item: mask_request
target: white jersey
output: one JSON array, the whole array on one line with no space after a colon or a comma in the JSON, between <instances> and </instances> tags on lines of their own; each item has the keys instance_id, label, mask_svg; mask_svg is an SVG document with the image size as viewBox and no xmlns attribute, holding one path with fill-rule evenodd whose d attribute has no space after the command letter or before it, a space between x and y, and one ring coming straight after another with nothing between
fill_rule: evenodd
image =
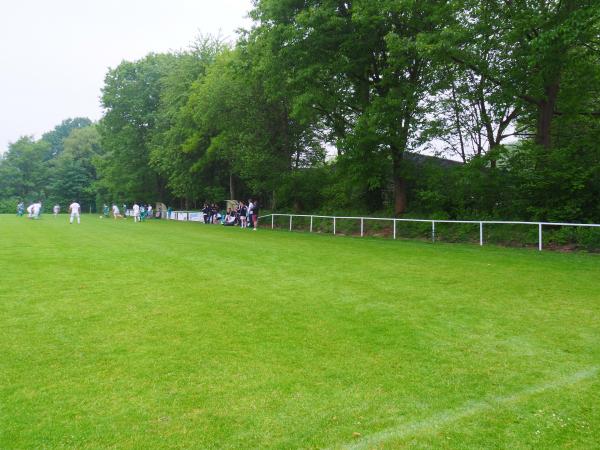
<instances>
[{"instance_id":1,"label":"white jersey","mask_svg":"<svg viewBox=\"0 0 600 450\"><path fill-rule=\"evenodd\" d=\"M119 214L120 212L119 208L115 205L113 205L112 210L113 208L113 213L115 214Z\"/></svg>"},{"instance_id":2,"label":"white jersey","mask_svg":"<svg viewBox=\"0 0 600 450\"><path fill-rule=\"evenodd\" d=\"M133 207L133 212L135 216L139 216L140 210L140 206L136 204L134 204Z\"/></svg>"},{"instance_id":3,"label":"white jersey","mask_svg":"<svg viewBox=\"0 0 600 450\"><path fill-rule=\"evenodd\" d=\"M70 210L72 214L79 214L81 206L77 202L73 202L69 207Z\"/></svg>"},{"instance_id":4,"label":"white jersey","mask_svg":"<svg viewBox=\"0 0 600 450\"><path fill-rule=\"evenodd\" d=\"M39 214L39 213L41 209L41 204L39 203L34 203L32 206L33 213L36 215Z\"/></svg>"}]
</instances>

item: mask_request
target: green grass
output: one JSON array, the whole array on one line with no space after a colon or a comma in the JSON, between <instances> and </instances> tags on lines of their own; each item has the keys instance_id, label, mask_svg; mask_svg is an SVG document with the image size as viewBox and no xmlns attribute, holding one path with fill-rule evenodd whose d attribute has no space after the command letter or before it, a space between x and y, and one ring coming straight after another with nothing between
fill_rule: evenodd
<instances>
[{"instance_id":1,"label":"green grass","mask_svg":"<svg viewBox=\"0 0 600 450\"><path fill-rule=\"evenodd\" d=\"M0 215L0 449L22 448L133 449L162 448L597 448L600 437L600 256L458 245L261 231L256 232L190 223L113 221L84 216L81 225L68 225L66 216L35 221Z\"/></svg>"}]
</instances>

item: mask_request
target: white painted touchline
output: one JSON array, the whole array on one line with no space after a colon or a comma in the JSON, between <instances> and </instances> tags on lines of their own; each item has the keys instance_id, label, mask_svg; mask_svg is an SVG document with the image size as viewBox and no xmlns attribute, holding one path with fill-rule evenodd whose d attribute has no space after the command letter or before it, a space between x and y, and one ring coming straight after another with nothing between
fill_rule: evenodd
<instances>
[{"instance_id":1,"label":"white painted touchline","mask_svg":"<svg viewBox=\"0 0 600 450\"><path fill-rule=\"evenodd\" d=\"M420 432L429 428L436 428L505 404L518 402L530 396L550 390L575 384L581 381L595 376L599 372L599 367L595 366L549 382L530 387L517 393L506 396L493 397L479 401L472 401L458 408L444 411L423 420L402 424L365 437L356 442L333 447L354 450L370 448L392 439L400 439Z\"/></svg>"}]
</instances>

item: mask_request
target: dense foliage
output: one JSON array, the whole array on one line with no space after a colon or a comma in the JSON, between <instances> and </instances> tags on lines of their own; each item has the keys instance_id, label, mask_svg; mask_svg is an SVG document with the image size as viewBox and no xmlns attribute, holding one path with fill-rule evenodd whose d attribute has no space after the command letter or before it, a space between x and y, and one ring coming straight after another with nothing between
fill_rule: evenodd
<instances>
[{"instance_id":1,"label":"dense foliage","mask_svg":"<svg viewBox=\"0 0 600 450\"><path fill-rule=\"evenodd\" d=\"M160 200L178 207L195 208L202 202L254 196L271 209L406 213L439 217L523 219L600 222L600 4L592 0L487 1L471 0L420 1L404 0L257 0L251 15L255 23L232 46L212 37L201 37L186 51L150 55L138 61L125 61L107 73L101 99L105 114L97 125L83 119L67 120L37 141L27 136L12 144L0 161L0 197L4 209L13 210L17 199L64 202L77 197L85 206L111 201L126 202ZM423 152L451 158L461 163L416 155Z\"/></svg>"}]
</instances>

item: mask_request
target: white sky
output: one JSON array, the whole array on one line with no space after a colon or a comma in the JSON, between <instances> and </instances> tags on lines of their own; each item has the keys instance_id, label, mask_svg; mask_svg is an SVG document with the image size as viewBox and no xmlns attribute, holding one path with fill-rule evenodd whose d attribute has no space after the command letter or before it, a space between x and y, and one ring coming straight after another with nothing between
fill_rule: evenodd
<instances>
[{"instance_id":1,"label":"white sky","mask_svg":"<svg viewBox=\"0 0 600 450\"><path fill-rule=\"evenodd\" d=\"M251 25L246 13L252 8L250 0L0 0L0 154L6 150L9 142L13 142L23 135L33 135L37 138L67 118L81 116L96 120L102 116L99 101L100 92L107 69L116 67L121 61L138 59L151 52L161 52L186 48L200 33L218 35L234 41L236 29Z\"/></svg>"}]
</instances>

